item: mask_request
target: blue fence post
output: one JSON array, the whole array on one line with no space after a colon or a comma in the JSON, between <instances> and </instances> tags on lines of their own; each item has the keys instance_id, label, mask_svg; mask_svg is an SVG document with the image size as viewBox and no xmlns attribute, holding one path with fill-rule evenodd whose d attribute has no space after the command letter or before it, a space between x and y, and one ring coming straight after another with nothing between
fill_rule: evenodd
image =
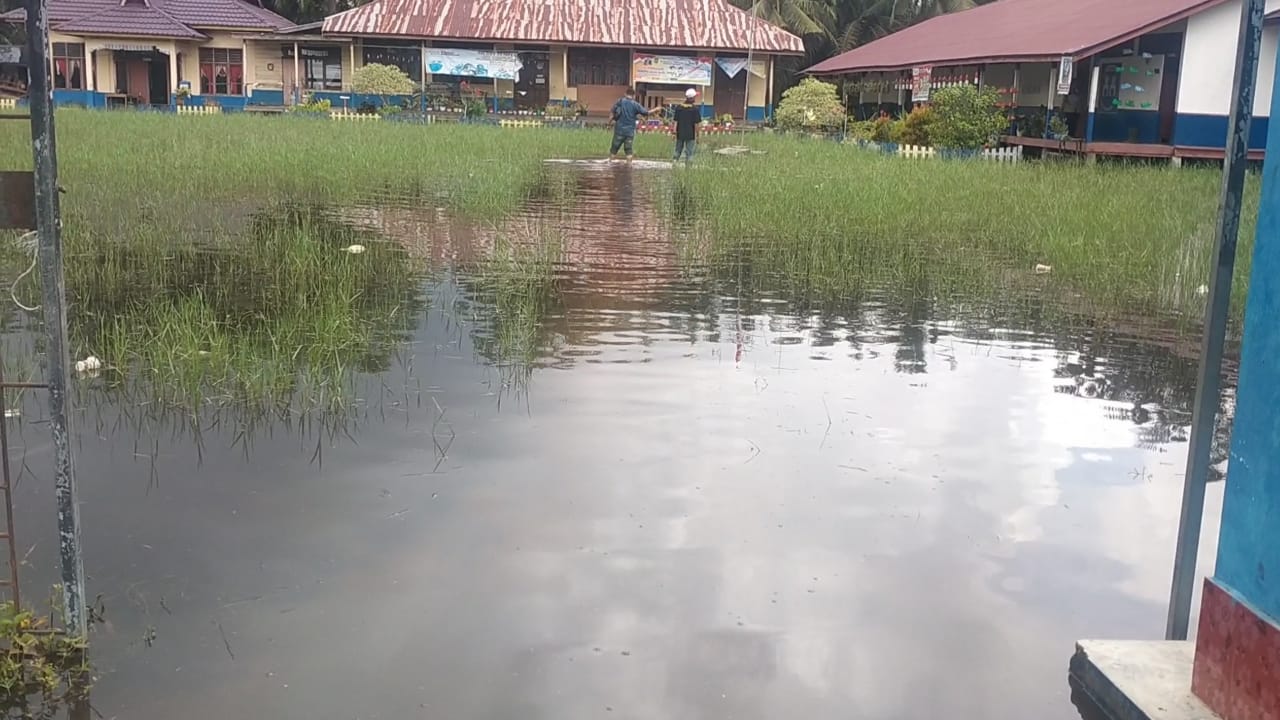
<instances>
[{"instance_id":1,"label":"blue fence post","mask_svg":"<svg viewBox=\"0 0 1280 720\"><path fill-rule=\"evenodd\" d=\"M1209 286L1209 300L1203 335L1200 367L1185 477L1166 632L1167 640L1185 640L1188 635L1205 496L1216 417L1220 402L1221 367L1233 278L1253 107L1265 11L1265 0L1245 0L1238 40L1229 135L1227 143L1215 241L1216 260Z\"/></svg>"}]
</instances>

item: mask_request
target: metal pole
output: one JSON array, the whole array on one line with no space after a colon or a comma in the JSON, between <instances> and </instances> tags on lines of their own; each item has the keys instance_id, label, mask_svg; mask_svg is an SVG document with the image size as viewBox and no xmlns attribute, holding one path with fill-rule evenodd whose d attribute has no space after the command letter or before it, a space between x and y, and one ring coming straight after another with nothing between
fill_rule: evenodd
<instances>
[{"instance_id":1,"label":"metal pole","mask_svg":"<svg viewBox=\"0 0 1280 720\"><path fill-rule=\"evenodd\" d=\"M1184 484L1183 500L1177 542L1166 632L1167 640L1185 640L1188 635L1207 479L1217 411L1220 403L1221 365L1225 341L1238 235L1265 8L1265 0L1245 0L1238 43L1232 104L1215 241L1216 251L1215 272L1211 275L1197 390Z\"/></svg>"},{"instance_id":2,"label":"metal pole","mask_svg":"<svg viewBox=\"0 0 1280 720\"><path fill-rule=\"evenodd\" d=\"M43 294L42 301L48 344L47 356L50 411L49 419L53 442L55 482L65 629L73 637L85 637L87 630L84 609L84 576L80 537L79 514L73 456L70 444L71 432L67 403L67 390L70 384L57 167L48 28L47 0L28 0L26 26L29 47L28 66L30 77L29 96L34 162L36 224L39 244L38 256Z\"/></svg>"},{"instance_id":3,"label":"metal pole","mask_svg":"<svg viewBox=\"0 0 1280 720\"><path fill-rule=\"evenodd\" d=\"M758 10L759 0L752 3L752 31L749 37L747 59L744 82L745 84L743 122L745 126L749 119L750 96L753 56L757 29L759 21L758 16Z\"/></svg>"}]
</instances>

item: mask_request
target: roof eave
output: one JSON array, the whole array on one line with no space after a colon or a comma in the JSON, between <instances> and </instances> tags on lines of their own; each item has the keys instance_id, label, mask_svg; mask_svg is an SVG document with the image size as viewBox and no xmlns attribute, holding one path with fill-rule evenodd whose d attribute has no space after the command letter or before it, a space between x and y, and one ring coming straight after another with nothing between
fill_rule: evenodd
<instances>
[{"instance_id":1,"label":"roof eave","mask_svg":"<svg viewBox=\"0 0 1280 720\"><path fill-rule=\"evenodd\" d=\"M324 32L323 37L336 40L351 39L392 39L419 42L437 40L453 42L467 42L522 45L539 45L577 47L600 47L631 48L641 50L670 50L754 53L756 54L800 57L807 53L803 50L780 50L756 48L742 48L672 45L629 45L599 42L479 37L431 36L411 34L393 34L369 32Z\"/></svg>"},{"instance_id":2,"label":"roof eave","mask_svg":"<svg viewBox=\"0 0 1280 720\"><path fill-rule=\"evenodd\" d=\"M133 33L71 30L59 28L52 28L58 32L72 37L89 38L96 38L100 37L111 38L120 38L142 40L209 40L209 36L203 34L191 35L144 35Z\"/></svg>"},{"instance_id":3,"label":"roof eave","mask_svg":"<svg viewBox=\"0 0 1280 720\"><path fill-rule=\"evenodd\" d=\"M1058 62L1063 56L1077 60L1092 56L1160 28L1185 19L1223 3L1228 0L1204 0L1190 8L1152 21L1136 29L1079 49L1057 53L1049 53L1008 56L974 57L921 61L904 64L894 64L833 69L829 70L817 70L821 63L803 71L805 75L830 76L872 72L884 72L906 70L923 65L946 67L965 65L980 65L1025 62ZM891 35L880 40L888 39ZM936 20L946 16L939 16Z\"/></svg>"}]
</instances>

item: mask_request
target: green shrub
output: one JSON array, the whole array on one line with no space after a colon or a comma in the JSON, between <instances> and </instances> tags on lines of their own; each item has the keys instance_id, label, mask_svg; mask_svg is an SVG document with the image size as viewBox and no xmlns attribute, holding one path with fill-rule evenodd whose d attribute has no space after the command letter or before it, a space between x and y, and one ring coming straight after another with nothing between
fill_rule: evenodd
<instances>
[{"instance_id":1,"label":"green shrub","mask_svg":"<svg viewBox=\"0 0 1280 720\"><path fill-rule=\"evenodd\" d=\"M930 129L934 147L950 149L979 149L993 141L1007 126L1006 112L999 107L999 95L991 88L980 89L970 85L939 89L932 94L932 105L936 118Z\"/></svg>"},{"instance_id":2,"label":"green shrub","mask_svg":"<svg viewBox=\"0 0 1280 720\"><path fill-rule=\"evenodd\" d=\"M876 142L885 143L894 142L893 134L895 121L886 114L882 114L873 121L872 135L871 139Z\"/></svg>"},{"instance_id":3,"label":"green shrub","mask_svg":"<svg viewBox=\"0 0 1280 720\"><path fill-rule=\"evenodd\" d=\"M899 119L894 125L895 142L907 145L926 146L931 145L931 130L937 119L937 114L931 107L923 106L917 106L908 114Z\"/></svg>"},{"instance_id":4,"label":"green shrub","mask_svg":"<svg viewBox=\"0 0 1280 720\"><path fill-rule=\"evenodd\" d=\"M402 70L393 66L374 63L362 66L354 71L352 75L352 90L356 93L381 96L402 95L409 95L415 92L416 86L412 79Z\"/></svg>"},{"instance_id":5,"label":"green shrub","mask_svg":"<svg viewBox=\"0 0 1280 720\"><path fill-rule=\"evenodd\" d=\"M291 111L299 113L328 114L331 109L331 101L327 99L314 99L309 97L303 102L293 106Z\"/></svg>"},{"instance_id":6,"label":"green shrub","mask_svg":"<svg viewBox=\"0 0 1280 720\"><path fill-rule=\"evenodd\" d=\"M838 95L836 86L813 78L807 78L799 84L785 91L776 113L777 127L786 130L799 130L810 131L839 129L843 124L846 113Z\"/></svg>"}]
</instances>

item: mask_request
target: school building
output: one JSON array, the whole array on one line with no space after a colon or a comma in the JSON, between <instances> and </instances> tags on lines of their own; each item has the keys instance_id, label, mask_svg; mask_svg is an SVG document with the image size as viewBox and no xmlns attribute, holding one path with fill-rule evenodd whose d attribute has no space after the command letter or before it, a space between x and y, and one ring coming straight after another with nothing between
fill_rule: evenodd
<instances>
[{"instance_id":1,"label":"school building","mask_svg":"<svg viewBox=\"0 0 1280 720\"><path fill-rule=\"evenodd\" d=\"M1073 141L1037 136L1008 137L1009 143L1098 155L1182 158L1221 158L1225 147L1235 59L1242 7L1240 0L1001 0L966 11L936 17L813 66L807 71L815 75L848 78L866 106L909 107L940 86L970 83L998 89L1004 102L1021 114L1040 112L1062 115ZM1267 136L1280 16L1280 0L1267 0L1268 23L1265 29L1250 145L1254 157L1261 157Z\"/></svg>"},{"instance_id":2,"label":"school building","mask_svg":"<svg viewBox=\"0 0 1280 720\"><path fill-rule=\"evenodd\" d=\"M771 114L776 57L803 55L801 39L721 0L377 0L309 25L294 25L251 0L49 0L56 103L100 107L123 105L173 107L180 87L187 105L216 104L227 110L281 108L310 97L329 99L337 108L379 101L352 93L352 72L367 63L389 64L404 70L429 95L475 94L496 110L539 110L555 104L570 105L596 115L605 114L629 84L638 88L641 101L651 106L681 98L688 87L698 87L705 113L759 121ZM4 21L21 22L22 10L0 16Z\"/></svg>"}]
</instances>

